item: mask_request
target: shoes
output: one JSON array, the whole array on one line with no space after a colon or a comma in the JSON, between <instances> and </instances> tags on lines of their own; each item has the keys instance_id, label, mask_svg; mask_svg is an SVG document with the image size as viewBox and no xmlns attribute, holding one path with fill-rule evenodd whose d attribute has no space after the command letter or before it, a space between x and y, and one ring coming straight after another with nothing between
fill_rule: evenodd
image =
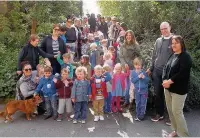
<instances>
[{"instance_id":1,"label":"shoes","mask_svg":"<svg viewBox=\"0 0 200 138\"><path fill-rule=\"evenodd\" d=\"M56 115L54 116L53 117L54 121L55 120L59 117Z\"/></svg>"},{"instance_id":2,"label":"shoes","mask_svg":"<svg viewBox=\"0 0 200 138\"><path fill-rule=\"evenodd\" d=\"M171 122L169 118L165 121L166 125L171 126Z\"/></svg>"},{"instance_id":3,"label":"shoes","mask_svg":"<svg viewBox=\"0 0 200 138\"><path fill-rule=\"evenodd\" d=\"M62 120L62 116L63 115L59 114L57 120L59 122L63 121Z\"/></svg>"},{"instance_id":4,"label":"shoes","mask_svg":"<svg viewBox=\"0 0 200 138\"><path fill-rule=\"evenodd\" d=\"M113 107L112 110L113 113L116 113L117 111L115 107Z\"/></svg>"},{"instance_id":5,"label":"shoes","mask_svg":"<svg viewBox=\"0 0 200 138\"><path fill-rule=\"evenodd\" d=\"M99 120L99 116L95 116L94 118L94 122L100 121Z\"/></svg>"},{"instance_id":6,"label":"shoes","mask_svg":"<svg viewBox=\"0 0 200 138\"><path fill-rule=\"evenodd\" d=\"M164 116L161 116L157 114L155 117L154 117L150 119L154 122L158 122L160 120L164 119Z\"/></svg>"},{"instance_id":7,"label":"shoes","mask_svg":"<svg viewBox=\"0 0 200 138\"><path fill-rule=\"evenodd\" d=\"M104 120L104 116L100 115L99 118L102 122Z\"/></svg>"},{"instance_id":8,"label":"shoes","mask_svg":"<svg viewBox=\"0 0 200 138\"><path fill-rule=\"evenodd\" d=\"M78 123L77 120L73 120L73 124L77 124Z\"/></svg>"},{"instance_id":9,"label":"shoes","mask_svg":"<svg viewBox=\"0 0 200 138\"><path fill-rule=\"evenodd\" d=\"M84 120L82 120L81 123L84 124L87 122Z\"/></svg>"},{"instance_id":10,"label":"shoes","mask_svg":"<svg viewBox=\"0 0 200 138\"><path fill-rule=\"evenodd\" d=\"M124 109L120 108L119 107L118 112L122 113L124 111L122 110Z\"/></svg>"},{"instance_id":11,"label":"shoes","mask_svg":"<svg viewBox=\"0 0 200 138\"><path fill-rule=\"evenodd\" d=\"M52 117L52 115L49 115L45 117L44 120L46 120Z\"/></svg>"},{"instance_id":12,"label":"shoes","mask_svg":"<svg viewBox=\"0 0 200 138\"><path fill-rule=\"evenodd\" d=\"M142 121L137 117L134 118L135 121L140 121L138 122Z\"/></svg>"}]
</instances>

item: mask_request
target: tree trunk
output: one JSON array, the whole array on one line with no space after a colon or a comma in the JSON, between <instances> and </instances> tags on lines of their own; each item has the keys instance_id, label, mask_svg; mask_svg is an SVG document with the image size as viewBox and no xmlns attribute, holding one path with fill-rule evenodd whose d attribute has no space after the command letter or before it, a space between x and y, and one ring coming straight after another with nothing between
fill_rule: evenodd
<instances>
[{"instance_id":1,"label":"tree trunk","mask_svg":"<svg viewBox=\"0 0 200 138\"><path fill-rule=\"evenodd\" d=\"M37 23L36 19L32 19L32 25L31 30L31 34L36 34L36 31Z\"/></svg>"}]
</instances>

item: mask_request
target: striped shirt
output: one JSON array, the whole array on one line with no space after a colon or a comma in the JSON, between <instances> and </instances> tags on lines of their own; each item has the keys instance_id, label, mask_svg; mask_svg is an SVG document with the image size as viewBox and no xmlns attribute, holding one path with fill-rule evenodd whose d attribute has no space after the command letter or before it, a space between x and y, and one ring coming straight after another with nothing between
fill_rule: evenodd
<instances>
[{"instance_id":1,"label":"striped shirt","mask_svg":"<svg viewBox=\"0 0 200 138\"><path fill-rule=\"evenodd\" d=\"M52 40L52 44L53 52L54 55L57 55L59 50L59 44L58 40Z\"/></svg>"}]
</instances>

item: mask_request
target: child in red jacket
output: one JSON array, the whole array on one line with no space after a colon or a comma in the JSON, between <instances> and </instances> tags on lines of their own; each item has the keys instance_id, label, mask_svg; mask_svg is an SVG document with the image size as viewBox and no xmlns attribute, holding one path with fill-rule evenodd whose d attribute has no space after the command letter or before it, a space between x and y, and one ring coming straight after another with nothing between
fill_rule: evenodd
<instances>
[{"instance_id":1,"label":"child in red jacket","mask_svg":"<svg viewBox=\"0 0 200 138\"><path fill-rule=\"evenodd\" d=\"M54 78L54 82L56 87L56 89L58 89L59 100L58 109L58 116L57 121L62 121L62 115L64 112L64 111L66 107L67 119L69 121L71 120L70 116L72 111L71 92L71 88L73 84L71 80L69 79L67 79L69 74L69 71L65 68L61 70L61 80L56 80L58 79Z\"/></svg>"},{"instance_id":2,"label":"child in red jacket","mask_svg":"<svg viewBox=\"0 0 200 138\"><path fill-rule=\"evenodd\" d=\"M103 76L103 67L99 65L96 65L94 68L94 75L91 79L92 96L93 104L94 116L94 120L95 122L100 120L104 120L104 115L103 117L104 113L103 109L104 103L104 99L107 98L108 92L107 94L106 82L111 80L111 76Z\"/></svg>"}]
</instances>

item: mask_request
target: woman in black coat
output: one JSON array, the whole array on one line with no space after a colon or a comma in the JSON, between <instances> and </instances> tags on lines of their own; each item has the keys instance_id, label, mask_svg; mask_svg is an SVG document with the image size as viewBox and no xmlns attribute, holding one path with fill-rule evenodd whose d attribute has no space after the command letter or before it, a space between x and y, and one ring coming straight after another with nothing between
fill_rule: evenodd
<instances>
[{"instance_id":1,"label":"woman in black coat","mask_svg":"<svg viewBox=\"0 0 200 138\"><path fill-rule=\"evenodd\" d=\"M49 54L53 54L54 56L54 58L49 58L49 60L51 63L51 65L53 69L53 74L58 73L60 73L61 69L61 67L59 63L58 62L55 57L58 55L58 51L62 52L61 53L61 55L65 53L66 53L66 47L64 42L62 38L60 37L59 36L60 26L56 24L54 24L53 27L53 34L48 36L44 38L41 44L41 49L45 52Z\"/></svg>"},{"instance_id":2,"label":"woman in black coat","mask_svg":"<svg viewBox=\"0 0 200 138\"><path fill-rule=\"evenodd\" d=\"M186 51L186 50L183 38L180 36L173 36L172 39L172 49L174 53L170 57L167 62L163 71L163 83L165 98L167 108L169 116L171 122L171 126L173 131L168 135L171 137L177 136L177 135L181 137L189 137L188 129L187 126L183 113L183 109L186 97L187 97L189 80L190 76L190 72L192 64L192 61L190 56Z\"/></svg>"}]
</instances>

